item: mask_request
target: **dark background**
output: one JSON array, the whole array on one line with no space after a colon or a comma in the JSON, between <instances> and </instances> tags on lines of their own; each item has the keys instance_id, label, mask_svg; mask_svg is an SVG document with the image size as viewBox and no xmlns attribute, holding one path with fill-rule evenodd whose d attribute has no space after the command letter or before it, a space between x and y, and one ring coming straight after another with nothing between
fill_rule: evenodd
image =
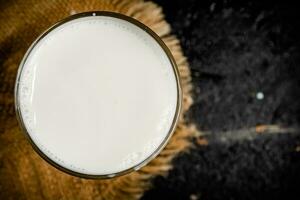
<instances>
[{"instance_id":1,"label":"dark background","mask_svg":"<svg viewBox=\"0 0 300 200\"><path fill-rule=\"evenodd\" d=\"M299 47L300 7L287 1L279 3L272 1L234 1L180 0L156 0L158 4L162 6L167 20L171 25L174 33L178 36L185 54L189 61L192 74L194 89L193 93L195 102L186 117L191 122L196 123L199 129L205 132L209 131L212 135L205 137L209 142L205 146L200 138L192 140L195 146L190 152L179 155L174 161L174 169L165 177L157 177L153 182L155 187L144 194L143 199L200 199L204 200L213 199L300 199L300 140L299 131L293 134L286 132L279 132L275 134L262 134L250 139L234 139L239 134L246 134L237 130L246 130L256 126L269 124L298 129L300 120L300 54ZM233 132L233 139L219 140L225 132ZM256 98L258 93L263 93L263 99Z\"/></svg>"}]
</instances>

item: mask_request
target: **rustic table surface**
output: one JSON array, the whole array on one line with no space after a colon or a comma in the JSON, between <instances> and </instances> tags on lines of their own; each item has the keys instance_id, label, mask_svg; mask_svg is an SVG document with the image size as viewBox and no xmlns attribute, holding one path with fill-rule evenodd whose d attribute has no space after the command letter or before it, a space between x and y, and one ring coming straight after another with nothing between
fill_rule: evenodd
<instances>
[{"instance_id":1,"label":"rustic table surface","mask_svg":"<svg viewBox=\"0 0 300 200\"><path fill-rule=\"evenodd\" d=\"M170 199L273 199L289 199L288 196L295 195L299 196L300 174L300 138L299 134L300 110L300 64L299 37L300 13L296 5L285 2L280 4L270 1L220 1L174 0L172 1L156 1L163 7L167 19L171 24L173 31L180 39L184 52L190 63L194 88L194 95L195 103L186 117L192 122L196 123L198 127L206 136L194 139L195 147L191 152L180 155L174 162L174 168L167 177L159 177L154 180L155 187L144 195L143 199L155 199L159 198Z\"/></svg>"}]
</instances>

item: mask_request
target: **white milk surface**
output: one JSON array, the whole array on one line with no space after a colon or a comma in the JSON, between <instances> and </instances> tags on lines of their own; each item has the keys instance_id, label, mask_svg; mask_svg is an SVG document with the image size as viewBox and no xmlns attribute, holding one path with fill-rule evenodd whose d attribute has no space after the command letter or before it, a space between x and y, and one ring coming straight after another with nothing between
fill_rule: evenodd
<instances>
[{"instance_id":1,"label":"white milk surface","mask_svg":"<svg viewBox=\"0 0 300 200\"><path fill-rule=\"evenodd\" d=\"M175 116L177 101L177 87L176 80L172 66L166 54L156 41L147 33L135 25L120 19L103 16L91 16L73 20L54 29L33 48L26 60L20 75L18 95L21 115L28 133L40 150L56 163L70 170L84 174L95 175L113 174L133 167L149 157L162 143L169 131Z\"/></svg>"}]
</instances>

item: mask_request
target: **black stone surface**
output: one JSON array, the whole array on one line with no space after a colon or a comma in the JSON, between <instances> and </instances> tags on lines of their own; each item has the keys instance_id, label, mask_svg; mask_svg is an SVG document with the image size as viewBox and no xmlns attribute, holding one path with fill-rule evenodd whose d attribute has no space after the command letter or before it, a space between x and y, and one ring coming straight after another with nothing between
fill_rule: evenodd
<instances>
[{"instance_id":1,"label":"black stone surface","mask_svg":"<svg viewBox=\"0 0 300 200\"><path fill-rule=\"evenodd\" d=\"M225 131L234 131L264 124L275 124L288 127L299 127L300 117L300 28L300 12L297 4L284 1L280 3L265 0L257 1L239 1L175 0L171 1L157 0L156 2L163 7L167 19L170 23L174 32L180 40L183 50L189 61L192 73L195 103L186 117L191 122L195 122L200 130L213 132L215 137L219 137ZM195 148L190 152L179 155L174 161L174 168L167 177L159 177L154 180L154 188L144 194L143 199L207 199L300 199L300 136L296 134L285 134L260 135L253 140L236 140L221 142L214 142L213 138L206 147L195 142ZM264 99L257 99L257 93L263 93Z\"/></svg>"}]
</instances>

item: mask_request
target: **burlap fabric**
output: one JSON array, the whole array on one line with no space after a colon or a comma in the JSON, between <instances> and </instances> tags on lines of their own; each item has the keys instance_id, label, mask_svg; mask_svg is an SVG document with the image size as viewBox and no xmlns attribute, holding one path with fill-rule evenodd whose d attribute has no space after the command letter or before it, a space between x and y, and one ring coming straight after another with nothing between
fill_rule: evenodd
<instances>
[{"instance_id":1,"label":"burlap fabric","mask_svg":"<svg viewBox=\"0 0 300 200\"><path fill-rule=\"evenodd\" d=\"M0 199L6 200L11 199L67 199L71 200L84 199L138 199L146 189L150 187L151 179L157 175L164 175L172 167L170 162L177 153L187 149L190 145L188 138L194 133L194 127L186 124L182 116L175 133L166 147L157 158L140 170L121 177L107 180L87 180L68 175L54 168L40 158L33 150L18 126L15 115L14 106L14 83L19 63L27 49L37 36L55 22L72 14L85 11L98 10L106 10L118 12L131 16L149 26L160 36L170 49L178 65L183 88L183 114L188 110L192 102L191 95L190 73L186 59L183 55L178 41L175 36L170 35L170 26L164 19L161 8L151 2L144 2L140 0L96 0L82 1L68 0L52 1L26 0L0 1L0 124Z\"/></svg>"}]
</instances>

